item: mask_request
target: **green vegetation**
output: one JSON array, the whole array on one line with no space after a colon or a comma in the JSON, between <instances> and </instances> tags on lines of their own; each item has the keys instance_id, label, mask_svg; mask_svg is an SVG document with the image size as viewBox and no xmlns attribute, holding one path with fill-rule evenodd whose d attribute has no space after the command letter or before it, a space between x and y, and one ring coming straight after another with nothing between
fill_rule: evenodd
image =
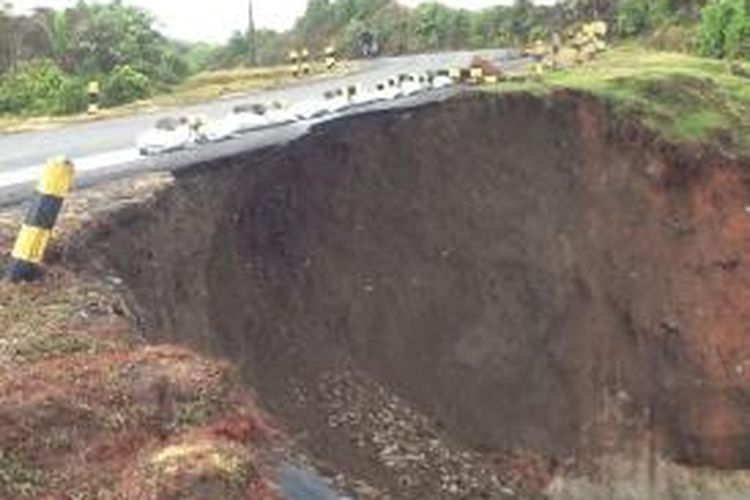
<instances>
[{"instance_id":1,"label":"green vegetation","mask_svg":"<svg viewBox=\"0 0 750 500\"><path fill-rule=\"evenodd\" d=\"M65 10L37 9L32 15L14 15L10 5L0 6L0 114L24 115L67 114L83 111L87 106L86 87L90 80L100 81L103 90L102 100L107 105L117 105L149 96L154 89L164 89L181 82L207 58L205 46L197 44L195 54L189 45L170 41L156 29L156 20L144 10L126 5L120 1L103 4L81 2Z\"/></svg>"},{"instance_id":2,"label":"green vegetation","mask_svg":"<svg viewBox=\"0 0 750 500\"><path fill-rule=\"evenodd\" d=\"M702 11L699 47L702 54L709 57L726 58L750 57L750 23L748 7L746 0L711 0Z\"/></svg>"},{"instance_id":3,"label":"green vegetation","mask_svg":"<svg viewBox=\"0 0 750 500\"><path fill-rule=\"evenodd\" d=\"M524 45L539 40L551 40L556 33L565 38L584 22L599 19L609 23L611 36L619 41L634 40L655 48L694 53L709 57L737 60L750 57L750 0L565 0L549 5L538 5L530 0L519 0L478 11L451 8L429 1L411 9L393 0L308 0L307 9L290 31L283 33L259 29L253 41L243 32L234 33L224 46L216 47L203 43L187 43L170 40L157 31L155 19L146 11L128 5L121 0L90 4L83 0L73 7L61 10L39 9L30 15L13 15L11 7L0 7L0 116L67 115L87 109L86 85L93 79L101 83L103 105L113 107L157 96L155 102L181 103L183 97L191 102L280 82L289 50L307 47L314 58L320 57L326 46L334 45L343 57L361 57L365 39L381 54L390 55L407 53ZM275 66L279 69L237 69L246 66L252 52L261 67ZM712 123L714 117L704 113L693 120L699 123Z\"/></svg>"},{"instance_id":4,"label":"green vegetation","mask_svg":"<svg viewBox=\"0 0 750 500\"><path fill-rule=\"evenodd\" d=\"M370 34L377 40L381 53L391 55L416 52L520 46L536 40L549 40L553 34L575 29L580 23L598 19L608 22L617 38L626 38L643 35L653 31L674 27L695 26L700 18L700 11L706 0L566 0L550 5L538 5L530 0L515 0L509 5L500 5L477 11L450 8L430 0L414 8L406 7L394 0L309 0L307 10L289 33L265 32L256 43L262 64L280 63L290 49L305 46L318 53L329 44L333 44L347 57L360 57L360 40L364 34ZM219 66L245 60L249 51L249 43L242 33L236 33L215 60ZM680 32L679 43L684 44L684 39L693 37L692 31ZM676 30L669 29L673 38Z\"/></svg>"},{"instance_id":5,"label":"green vegetation","mask_svg":"<svg viewBox=\"0 0 750 500\"><path fill-rule=\"evenodd\" d=\"M585 91L599 97L611 105L617 114L637 119L670 140L677 142L700 143L714 142L737 153L750 154L750 78L750 64L730 63L683 54L653 51L630 45L610 52L588 65L569 70L548 73L523 84L513 83L501 84L498 88L504 91L530 90L536 93L547 93L555 90L566 89Z\"/></svg>"},{"instance_id":6,"label":"green vegetation","mask_svg":"<svg viewBox=\"0 0 750 500\"><path fill-rule=\"evenodd\" d=\"M110 106L124 104L149 97L152 92L151 82L149 77L126 64L113 69L106 83L104 90L104 104Z\"/></svg>"},{"instance_id":7,"label":"green vegetation","mask_svg":"<svg viewBox=\"0 0 750 500\"><path fill-rule=\"evenodd\" d=\"M453 9L436 2L427 2L415 8L409 8L394 0L309 0L306 11L292 30L286 33L260 32L257 41L257 52L261 64L281 63L292 48L307 47L315 54L319 54L331 43L346 57L361 57L361 38L368 33L376 40L381 53L391 55L418 52L506 46L524 43L533 38L547 36L555 26L559 26L561 7L536 5L529 0L518 0L511 6L501 5L476 12L463 9ZM216 62L219 66L246 59L250 45L243 33L236 33L227 45L219 51Z\"/></svg>"}]
</instances>

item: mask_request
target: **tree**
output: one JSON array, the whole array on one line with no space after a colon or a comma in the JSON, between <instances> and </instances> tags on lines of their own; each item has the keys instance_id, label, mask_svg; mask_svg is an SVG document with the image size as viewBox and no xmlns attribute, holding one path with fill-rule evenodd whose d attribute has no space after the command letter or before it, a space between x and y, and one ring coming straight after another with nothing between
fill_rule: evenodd
<instances>
[{"instance_id":1,"label":"tree","mask_svg":"<svg viewBox=\"0 0 750 500\"><path fill-rule=\"evenodd\" d=\"M253 66L257 65L257 44L255 23L253 5L253 0L248 0L248 47L249 65Z\"/></svg>"},{"instance_id":2,"label":"tree","mask_svg":"<svg viewBox=\"0 0 750 500\"><path fill-rule=\"evenodd\" d=\"M301 44L315 46L323 45L331 33L335 25L335 19L334 10L328 0L309 0L306 10L303 16L297 23L297 30Z\"/></svg>"},{"instance_id":3,"label":"tree","mask_svg":"<svg viewBox=\"0 0 750 500\"><path fill-rule=\"evenodd\" d=\"M699 47L700 52L706 56L721 58L734 58L748 53L746 45L747 40L750 35L750 23L748 19L748 8L745 0L711 0L701 11Z\"/></svg>"},{"instance_id":4,"label":"tree","mask_svg":"<svg viewBox=\"0 0 750 500\"><path fill-rule=\"evenodd\" d=\"M8 3L0 3L0 73L4 72L14 65L14 52L12 48L14 42L12 34L12 5Z\"/></svg>"},{"instance_id":5,"label":"tree","mask_svg":"<svg viewBox=\"0 0 750 500\"><path fill-rule=\"evenodd\" d=\"M576 23L584 21L601 20L611 23L614 19L618 2L617 0L565 0L563 6L566 22L571 23Z\"/></svg>"},{"instance_id":6,"label":"tree","mask_svg":"<svg viewBox=\"0 0 750 500\"><path fill-rule=\"evenodd\" d=\"M248 38L243 33L236 31L231 36L226 46L221 49L217 55L217 67L227 67L239 65L246 59L249 52L249 47Z\"/></svg>"},{"instance_id":7,"label":"tree","mask_svg":"<svg viewBox=\"0 0 750 500\"><path fill-rule=\"evenodd\" d=\"M651 0L621 0L618 6L616 17L616 26L618 34L625 37L634 36L654 27L656 23L660 21L664 15L664 2Z\"/></svg>"},{"instance_id":8,"label":"tree","mask_svg":"<svg viewBox=\"0 0 750 500\"><path fill-rule=\"evenodd\" d=\"M163 60L167 46L166 40L154 27L155 22L151 15L141 9L123 5L120 0L107 4L90 4L80 3L75 8L83 19L73 51L79 71L91 73L101 72L108 73L118 66L129 64L135 69L147 75L155 75Z\"/></svg>"},{"instance_id":9,"label":"tree","mask_svg":"<svg viewBox=\"0 0 750 500\"><path fill-rule=\"evenodd\" d=\"M15 112L20 102L24 112L40 112L51 113L76 111L85 100L85 84L94 77L112 88L118 96L115 102L143 94L146 87L174 84L185 78L191 70L182 47L161 35L156 28L154 18L144 10L124 5L121 0L115 0L105 4L89 4L82 0L76 6L66 9L39 8L29 15L15 15L9 4L0 4L0 83L3 87L4 110ZM48 91L52 87L59 87L59 91ZM144 85L144 78L148 80L148 85Z\"/></svg>"}]
</instances>

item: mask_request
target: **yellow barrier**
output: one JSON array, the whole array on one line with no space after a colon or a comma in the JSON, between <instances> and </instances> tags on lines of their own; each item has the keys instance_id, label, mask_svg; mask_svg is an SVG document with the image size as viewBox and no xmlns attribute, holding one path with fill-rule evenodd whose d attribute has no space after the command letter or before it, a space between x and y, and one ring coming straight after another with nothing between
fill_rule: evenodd
<instances>
[{"instance_id":1,"label":"yellow barrier","mask_svg":"<svg viewBox=\"0 0 750 500\"><path fill-rule=\"evenodd\" d=\"M74 177L74 166L70 161L64 158L55 158L49 160L44 168L33 203L25 218L12 252L12 261L7 273L8 279L12 282L31 281L37 278L40 273L39 266L42 262L55 225L65 198L72 186Z\"/></svg>"}]
</instances>

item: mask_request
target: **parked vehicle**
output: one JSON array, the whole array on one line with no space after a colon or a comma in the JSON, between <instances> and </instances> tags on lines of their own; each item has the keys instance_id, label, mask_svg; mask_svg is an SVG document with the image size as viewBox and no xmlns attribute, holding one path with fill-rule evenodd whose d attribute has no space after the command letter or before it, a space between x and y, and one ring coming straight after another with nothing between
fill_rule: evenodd
<instances>
[{"instance_id":1,"label":"parked vehicle","mask_svg":"<svg viewBox=\"0 0 750 500\"><path fill-rule=\"evenodd\" d=\"M291 106L289 110L296 118L303 120L309 120L325 116L331 113L331 105L326 98L320 99L312 99L298 102Z\"/></svg>"},{"instance_id":2,"label":"parked vehicle","mask_svg":"<svg viewBox=\"0 0 750 500\"><path fill-rule=\"evenodd\" d=\"M449 76L445 75L437 75L433 77L431 84L433 88L437 89L449 87L454 85L454 81Z\"/></svg>"},{"instance_id":3,"label":"parked vehicle","mask_svg":"<svg viewBox=\"0 0 750 500\"><path fill-rule=\"evenodd\" d=\"M146 156L154 155L178 150L186 148L195 142L197 136L196 131L198 124L186 117L168 117L158 120L153 128L147 131L137 138L137 148L140 154Z\"/></svg>"},{"instance_id":4,"label":"parked vehicle","mask_svg":"<svg viewBox=\"0 0 750 500\"><path fill-rule=\"evenodd\" d=\"M410 74L406 75L401 75L400 79L401 81L401 89L406 97L407 96L415 95L427 89L428 86L427 77L421 74Z\"/></svg>"}]
</instances>

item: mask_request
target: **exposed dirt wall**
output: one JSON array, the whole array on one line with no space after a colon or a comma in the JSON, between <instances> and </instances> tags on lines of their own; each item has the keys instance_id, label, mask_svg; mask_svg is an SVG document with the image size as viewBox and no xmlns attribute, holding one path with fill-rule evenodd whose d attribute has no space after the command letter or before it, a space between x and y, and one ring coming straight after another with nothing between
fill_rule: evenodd
<instances>
[{"instance_id":1,"label":"exposed dirt wall","mask_svg":"<svg viewBox=\"0 0 750 500\"><path fill-rule=\"evenodd\" d=\"M638 438L649 440L654 452L684 463L736 468L750 464L750 398L749 273L746 258L750 234L746 169L738 162L705 150L670 147L632 124L613 121L606 109L588 98L564 93L549 98L474 94L413 110L377 114L326 124L295 144L185 171L152 204L122 211L91 235L86 252L106 256L100 263L119 272L136 297L148 336L183 340L239 362L271 409L286 419L293 430L319 436L316 451L338 466L387 476L328 425L315 396L321 376L352 367L369 375L434 419L438 427L460 442L480 451L535 450L560 466L602 453L626 451Z\"/></svg>"}]
</instances>

